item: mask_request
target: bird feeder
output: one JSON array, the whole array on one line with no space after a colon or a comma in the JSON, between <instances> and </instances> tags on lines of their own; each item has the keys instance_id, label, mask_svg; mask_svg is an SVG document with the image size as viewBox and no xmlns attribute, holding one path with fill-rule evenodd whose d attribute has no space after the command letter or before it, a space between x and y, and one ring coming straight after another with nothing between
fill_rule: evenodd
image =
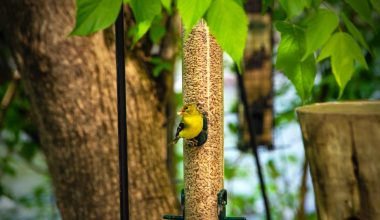
<instances>
[{"instance_id":1,"label":"bird feeder","mask_svg":"<svg viewBox=\"0 0 380 220\"><path fill-rule=\"evenodd\" d=\"M189 147L184 144L184 189L186 201L185 204L185 217L189 220L207 220L214 220L218 219L217 201L217 195L219 191L223 189L224 167L224 155L223 104L223 53L216 41L211 35L205 22L201 21L189 34L183 43L183 91L184 103L195 103L202 112L206 113L208 120L208 139L206 143L200 147Z\"/></svg>"},{"instance_id":2,"label":"bird feeder","mask_svg":"<svg viewBox=\"0 0 380 220\"><path fill-rule=\"evenodd\" d=\"M194 147L188 146L184 140L184 190L182 198L183 210L183 216L164 216L165 219L206 220L237 219L246 219L235 217L236 218L225 217L225 207L227 200L227 192L223 189L224 181L224 119L223 115L224 111L223 104L223 52L213 36L212 37L205 21L201 20L183 40L183 96L185 104L196 104L199 110L206 115L208 123L208 139L202 146Z\"/></svg>"}]
</instances>

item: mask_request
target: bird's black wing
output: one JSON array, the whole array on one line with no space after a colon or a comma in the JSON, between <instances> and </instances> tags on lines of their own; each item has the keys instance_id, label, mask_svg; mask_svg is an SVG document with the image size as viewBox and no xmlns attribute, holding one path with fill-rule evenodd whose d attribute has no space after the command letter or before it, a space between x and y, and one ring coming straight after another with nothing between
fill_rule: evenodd
<instances>
[{"instance_id":1,"label":"bird's black wing","mask_svg":"<svg viewBox=\"0 0 380 220\"><path fill-rule=\"evenodd\" d=\"M183 130L185 126L183 122L179 122L181 123L178 125L174 140L173 139L173 143L177 143L177 141L178 141L180 137L179 136L180 131L181 131Z\"/></svg>"},{"instance_id":2,"label":"bird's black wing","mask_svg":"<svg viewBox=\"0 0 380 220\"><path fill-rule=\"evenodd\" d=\"M175 134L176 137L179 136L180 131L182 131L183 130L185 126L183 122L180 122L180 123L177 128L176 135Z\"/></svg>"},{"instance_id":3,"label":"bird's black wing","mask_svg":"<svg viewBox=\"0 0 380 220\"><path fill-rule=\"evenodd\" d=\"M208 129L208 126L207 115L205 114L203 114L203 126L202 130L205 131L209 130Z\"/></svg>"},{"instance_id":4,"label":"bird's black wing","mask_svg":"<svg viewBox=\"0 0 380 220\"><path fill-rule=\"evenodd\" d=\"M207 141L208 137L208 126L207 115L205 114L203 114L203 126L202 131L194 138L192 139L187 143L191 146L199 147L202 146Z\"/></svg>"}]
</instances>

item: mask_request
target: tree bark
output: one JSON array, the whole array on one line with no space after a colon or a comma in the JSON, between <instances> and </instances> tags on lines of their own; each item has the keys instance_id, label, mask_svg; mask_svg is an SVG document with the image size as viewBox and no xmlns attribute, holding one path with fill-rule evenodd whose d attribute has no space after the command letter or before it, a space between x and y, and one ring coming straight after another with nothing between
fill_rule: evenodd
<instances>
[{"instance_id":1,"label":"tree bark","mask_svg":"<svg viewBox=\"0 0 380 220\"><path fill-rule=\"evenodd\" d=\"M373 220L380 219L380 167L378 163L380 156L380 102L350 102L346 103L335 103L314 105L302 107L297 110L300 120L305 147L306 157L309 162L313 183L319 219L326 220L335 220L339 219L350 220L358 219Z\"/></svg>"},{"instance_id":2,"label":"tree bark","mask_svg":"<svg viewBox=\"0 0 380 220\"><path fill-rule=\"evenodd\" d=\"M63 219L96 219L109 220L119 219L119 194L116 99L116 79L114 47L106 44L105 36L100 32L89 37L67 37L74 24L74 0L51 1L37 0L16 0L3 2L0 7L0 19L5 37L16 55L18 65L23 75L25 88L30 98L35 117L35 122L39 129L43 147L52 177L59 208ZM132 55L126 60L127 84L127 113L130 201L131 219L160 219L164 213L176 212L177 202L169 181L168 173L165 165L166 131L164 126L165 118L164 109L160 105L155 87L143 64Z\"/></svg>"}]
</instances>

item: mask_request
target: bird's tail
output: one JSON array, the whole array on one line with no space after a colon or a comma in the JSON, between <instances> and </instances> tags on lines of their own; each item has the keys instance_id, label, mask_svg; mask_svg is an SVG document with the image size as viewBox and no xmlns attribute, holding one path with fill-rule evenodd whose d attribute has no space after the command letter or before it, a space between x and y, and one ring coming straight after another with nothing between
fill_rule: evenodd
<instances>
[{"instance_id":1,"label":"bird's tail","mask_svg":"<svg viewBox=\"0 0 380 220\"><path fill-rule=\"evenodd\" d=\"M172 144L176 144L180 138L179 136L176 136L172 142Z\"/></svg>"}]
</instances>

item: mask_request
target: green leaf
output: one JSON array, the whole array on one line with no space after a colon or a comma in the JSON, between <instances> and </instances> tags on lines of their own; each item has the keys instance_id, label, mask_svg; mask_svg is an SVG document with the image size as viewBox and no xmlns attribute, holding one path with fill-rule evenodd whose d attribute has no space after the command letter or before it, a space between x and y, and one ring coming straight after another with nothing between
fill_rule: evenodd
<instances>
[{"instance_id":1,"label":"green leaf","mask_svg":"<svg viewBox=\"0 0 380 220\"><path fill-rule=\"evenodd\" d=\"M161 2L166 11L170 14L172 14L172 9L171 5L172 7L171 3L172 5L172 0L161 0Z\"/></svg>"},{"instance_id":2,"label":"green leaf","mask_svg":"<svg viewBox=\"0 0 380 220\"><path fill-rule=\"evenodd\" d=\"M312 1L311 5L316 8L319 8L320 5L322 0L312 0Z\"/></svg>"},{"instance_id":3,"label":"green leaf","mask_svg":"<svg viewBox=\"0 0 380 220\"><path fill-rule=\"evenodd\" d=\"M344 23L348 30L356 40L358 40L362 45L363 46L367 49L367 51L371 52L371 51L369 47L362 34L361 33L352 22L348 19L344 13L341 14Z\"/></svg>"},{"instance_id":4,"label":"green leaf","mask_svg":"<svg viewBox=\"0 0 380 220\"><path fill-rule=\"evenodd\" d=\"M343 32L339 32L334 34L329 40L323 48L317 60L318 62L326 58L331 57L331 64L333 73L336 80L340 88L340 92L339 97L341 97L343 93L345 87L347 83L352 77L355 70L354 65L355 60L362 65L368 70L368 67L364 57L361 49L352 37L348 34Z\"/></svg>"},{"instance_id":5,"label":"green leaf","mask_svg":"<svg viewBox=\"0 0 380 220\"><path fill-rule=\"evenodd\" d=\"M295 87L297 92L303 101L307 100L310 96L316 74L316 65L315 60L313 55L309 55L305 60L300 60L305 52L304 40L305 41L304 31L300 28L288 23L284 22L276 22L275 26L277 30L281 32L281 40L278 48L277 55L276 65L277 69L282 70L289 79Z\"/></svg>"},{"instance_id":6,"label":"green leaf","mask_svg":"<svg viewBox=\"0 0 380 220\"><path fill-rule=\"evenodd\" d=\"M302 59L305 59L316 50L322 46L329 38L332 33L338 25L339 21L337 15L333 11L324 9L320 9L309 19L307 23L307 27L305 32L306 44L306 51Z\"/></svg>"},{"instance_id":7,"label":"green leaf","mask_svg":"<svg viewBox=\"0 0 380 220\"><path fill-rule=\"evenodd\" d=\"M371 0L371 3L373 7L374 7L376 11L380 13L380 1L378 0Z\"/></svg>"},{"instance_id":8,"label":"green leaf","mask_svg":"<svg viewBox=\"0 0 380 220\"><path fill-rule=\"evenodd\" d=\"M123 0L100 0L96 1L92 0L77 0L76 3L77 8L76 13L76 22L75 26L70 35L77 35L81 36L88 35L97 31L108 27L114 23L120 10L121 5Z\"/></svg>"},{"instance_id":9,"label":"green leaf","mask_svg":"<svg viewBox=\"0 0 380 220\"><path fill-rule=\"evenodd\" d=\"M362 18L373 27L375 26L372 19L371 15L372 13L371 9L367 0L346 0L346 1L360 16Z\"/></svg>"},{"instance_id":10,"label":"green leaf","mask_svg":"<svg viewBox=\"0 0 380 220\"><path fill-rule=\"evenodd\" d=\"M274 2L274 0L263 0L262 3L261 13L263 14L267 12L269 8L271 8L273 6Z\"/></svg>"},{"instance_id":11,"label":"green leaf","mask_svg":"<svg viewBox=\"0 0 380 220\"><path fill-rule=\"evenodd\" d=\"M230 123L232 122L228 123L228 127L231 132L231 133L236 134L239 132L239 129L236 123Z\"/></svg>"},{"instance_id":12,"label":"green leaf","mask_svg":"<svg viewBox=\"0 0 380 220\"><path fill-rule=\"evenodd\" d=\"M149 36L153 43L159 43L164 35L165 35L166 31L166 30L163 24L162 23L162 17L161 15L157 15L154 19L150 29L149 32Z\"/></svg>"},{"instance_id":13,"label":"green leaf","mask_svg":"<svg viewBox=\"0 0 380 220\"><path fill-rule=\"evenodd\" d=\"M154 77L158 77L163 71L172 71L173 66L171 62L167 61L164 60L159 57L152 57L150 61L154 66L153 71L153 75Z\"/></svg>"},{"instance_id":14,"label":"green leaf","mask_svg":"<svg viewBox=\"0 0 380 220\"><path fill-rule=\"evenodd\" d=\"M134 35L133 44L134 44L147 32L150 27L155 16L161 13L161 4L160 0L130 0L131 7L135 18L137 23L137 29L134 33Z\"/></svg>"},{"instance_id":15,"label":"green leaf","mask_svg":"<svg viewBox=\"0 0 380 220\"><path fill-rule=\"evenodd\" d=\"M22 145L22 147L19 152L19 155L29 162L33 159L36 154L38 150L38 145L32 142L31 143L27 142Z\"/></svg>"},{"instance_id":16,"label":"green leaf","mask_svg":"<svg viewBox=\"0 0 380 220\"><path fill-rule=\"evenodd\" d=\"M123 3L126 4L130 3L130 0L123 0Z\"/></svg>"},{"instance_id":17,"label":"green leaf","mask_svg":"<svg viewBox=\"0 0 380 220\"><path fill-rule=\"evenodd\" d=\"M209 7L211 3L211 0L178 0L177 2L177 6L183 22L183 24L187 33L191 32L190 31L193 27L203 16Z\"/></svg>"},{"instance_id":18,"label":"green leaf","mask_svg":"<svg viewBox=\"0 0 380 220\"><path fill-rule=\"evenodd\" d=\"M243 54L246 42L248 27L248 21L245 13L242 7L238 5L235 1L231 0L214 0L209 9L206 16L206 20L209 27L210 31L225 52L226 51L230 55L237 65L240 72L241 72L241 61Z\"/></svg>"},{"instance_id":19,"label":"green leaf","mask_svg":"<svg viewBox=\"0 0 380 220\"><path fill-rule=\"evenodd\" d=\"M244 5L246 1L247 0L232 0L234 1L242 7L244 7Z\"/></svg>"},{"instance_id":20,"label":"green leaf","mask_svg":"<svg viewBox=\"0 0 380 220\"><path fill-rule=\"evenodd\" d=\"M276 179L281 176L280 173L277 168L275 162L271 159L267 162L267 166L269 171L269 175L270 175L272 179Z\"/></svg>"},{"instance_id":21,"label":"green leaf","mask_svg":"<svg viewBox=\"0 0 380 220\"><path fill-rule=\"evenodd\" d=\"M310 7L310 6L312 2L311 0L279 0L280 4L282 7L286 12L288 17L291 18L292 18L300 14L301 14L305 7Z\"/></svg>"}]
</instances>

